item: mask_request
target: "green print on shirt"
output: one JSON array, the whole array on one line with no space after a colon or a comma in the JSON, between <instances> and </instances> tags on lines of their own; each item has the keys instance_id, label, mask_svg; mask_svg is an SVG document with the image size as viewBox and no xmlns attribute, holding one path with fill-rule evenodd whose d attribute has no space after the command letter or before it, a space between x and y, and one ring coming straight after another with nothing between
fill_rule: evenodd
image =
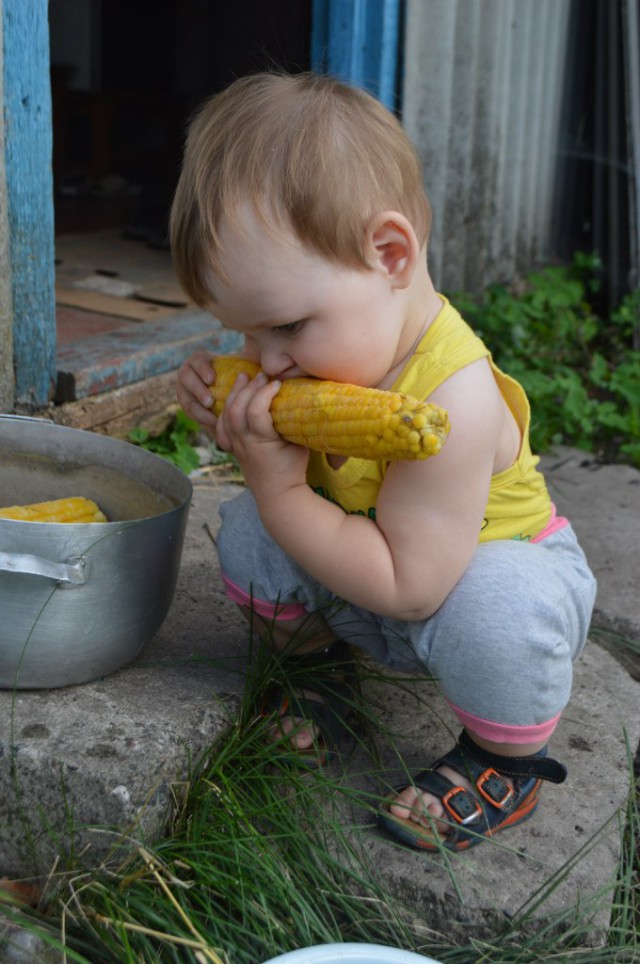
<instances>
[{"instance_id":1,"label":"green print on shirt","mask_svg":"<svg viewBox=\"0 0 640 964\"><path fill-rule=\"evenodd\" d=\"M374 522L376 518L376 510L374 506L370 507L366 512L362 509L356 510L347 510L329 493L321 486L315 486L317 487L312 487L314 492L323 498L339 507L349 514L369 517Z\"/></svg>"},{"instance_id":2,"label":"green print on shirt","mask_svg":"<svg viewBox=\"0 0 640 964\"><path fill-rule=\"evenodd\" d=\"M529 535L524 535L522 533L511 537L512 540L517 541L530 541L532 537ZM481 529L481 533L489 524L489 519L485 517L482 524Z\"/></svg>"}]
</instances>

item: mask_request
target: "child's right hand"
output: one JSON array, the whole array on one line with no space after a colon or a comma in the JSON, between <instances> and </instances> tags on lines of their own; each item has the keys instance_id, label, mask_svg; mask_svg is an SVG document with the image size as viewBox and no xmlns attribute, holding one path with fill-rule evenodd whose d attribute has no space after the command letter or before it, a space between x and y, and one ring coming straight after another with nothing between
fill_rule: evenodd
<instances>
[{"instance_id":1,"label":"child's right hand","mask_svg":"<svg viewBox=\"0 0 640 964\"><path fill-rule=\"evenodd\" d=\"M214 354L203 349L199 349L191 355L179 368L177 374L177 396L179 404L188 416L194 419L206 430L212 434L215 430L217 420L211 409L213 401L209 388L216 379L211 364Z\"/></svg>"}]
</instances>

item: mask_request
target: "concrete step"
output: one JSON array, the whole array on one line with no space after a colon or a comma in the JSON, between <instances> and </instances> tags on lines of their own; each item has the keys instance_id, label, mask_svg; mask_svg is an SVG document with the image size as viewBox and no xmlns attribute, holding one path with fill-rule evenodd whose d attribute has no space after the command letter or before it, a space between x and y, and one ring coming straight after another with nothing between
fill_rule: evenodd
<instances>
[{"instance_id":1,"label":"concrete step","mask_svg":"<svg viewBox=\"0 0 640 964\"><path fill-rule=\"evenodd\" d=\"M172 785L184 779L192 761L233 723L241 696L249 646L247 626L220 590L214 542L219 503L239 491L237 485L196 483L179 581L174 602L165 624L136 663L107 678L65 690L0 692L0 876L45 874L71 851L87 867L95 866L124 844L158 837L176 800ZM553 740L552 753L568 765L570 778L562 787L546 786L536 818L463 855L454 855L455 879L447 862L400 848L371 826L365 831L367 852L374 858L390 888L436 929L465 939L510 918L555 872L572 863L545 909L556 911L561 905L585 910L589 896L611 887L620 853L620 819L630 787L628 750L634 754L640 739L639 684L611 654L591 642L576 665L573 697ZM640 638L636 608L640 511L640 472L621 466L597 466L572 449L544 458L559 511L571 517L600 582L596 617ZM400 699L394 685L376 686L371 695L409 766L421 768L449 747L457 726L437 693L426 682ZM374 790L367 755L360 749L346 761L344 781ZM605 933L608 909L606 896L594 913L590 936ZM399 762L387 744L380 744L381 758L392 771ZM427 700L433 712L426 717L417 712L418 698Z\"/></svg>"}]
</instances>

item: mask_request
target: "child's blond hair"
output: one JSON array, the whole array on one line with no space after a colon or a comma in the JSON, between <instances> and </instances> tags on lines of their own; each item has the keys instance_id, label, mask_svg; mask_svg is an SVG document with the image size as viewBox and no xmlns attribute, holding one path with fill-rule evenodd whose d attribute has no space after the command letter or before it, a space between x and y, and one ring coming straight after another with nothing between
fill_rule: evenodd
<instances>
[{"instance_id":1,"label":"child's blond hair","mask_svg":"<svg viewBox=\"0 0 640 964\"><path fill-rule=\"evenodd\" d=\"M378 101L363 90L346 85L329 76L310 73L291 75L263 73L241 78L203 104L190 125L181 174L173 202L170 223L171 244L177 274L186 292L201 306L213 301L206 282L208 270L221 277L219 230L222 219L234 229L239 229L238 215L242 202L248 202L267 227L292 229L299 239L321 255L342 263L367 268L364 250L365 226L373 214L396 209L410 220L421 245L426 244L432 216L422 183L421 166L416 151L397 119Z\"/></svg>"}]
</instances>

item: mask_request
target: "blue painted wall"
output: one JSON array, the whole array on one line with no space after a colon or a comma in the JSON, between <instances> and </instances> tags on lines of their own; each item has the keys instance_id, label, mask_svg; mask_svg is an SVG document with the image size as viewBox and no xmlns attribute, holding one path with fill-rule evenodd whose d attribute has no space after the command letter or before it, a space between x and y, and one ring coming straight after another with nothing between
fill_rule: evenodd
<instances>
[{"instance_id":1,"label":"blue painted wall","mask_svg":"<svg viewBox=\"0 0 640 964\"><path fill-rule=\"evenodd\" d=\"M5 157L9 229L9 250L14 323L13 334L17 402L34 408L46 405L55 382L56 327L55 322L54 239L54 219L51 159L52 153L52 126L49 63L48 0L3 0L3 58Z\"/></svg>"},{"instance_id":2,"label":"blue painted wall","mask_svg":"<svg viewBox=\"0 0 640 964\"><path fill-rule=\"evenodd\" d=\"M399 67L399 42L403 5L402 0L313 0L312 40L311 47L312 66L314 70L330 73L342 79L367 89L392 110L400 109L400 94L398 89Z\"/></svg>"}]
</instances>

